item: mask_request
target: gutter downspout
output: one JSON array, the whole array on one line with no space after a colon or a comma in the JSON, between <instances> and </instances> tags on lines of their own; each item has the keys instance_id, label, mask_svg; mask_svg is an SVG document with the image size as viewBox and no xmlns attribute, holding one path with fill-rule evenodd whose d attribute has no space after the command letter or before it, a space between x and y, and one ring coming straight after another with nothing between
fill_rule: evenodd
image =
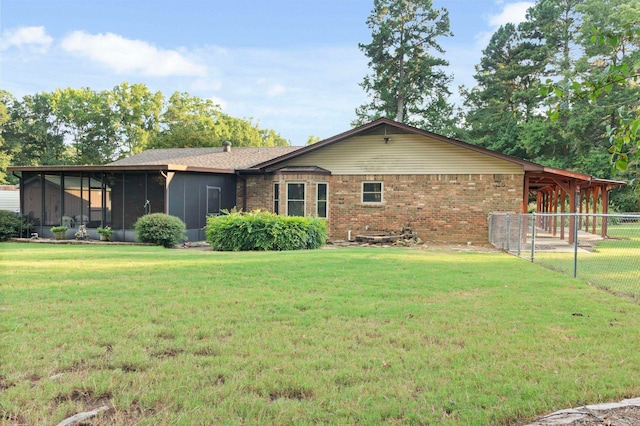
<instances>
[{"instance_id":1,"label":"gutter downspout","mask_svg":"<svg viewBox=\"0 0 640 426\"><path fill-rule=\"evenodd\" d=\"M239 172L240 171L236 171L235 174L238 178L242 179L243 183L243 187L242 206L242 211L246 212L247 208L247 182L246 177L242 176ZM237 202L237 198L236 196L236 200Z\"/></svg>"}]
</instances>

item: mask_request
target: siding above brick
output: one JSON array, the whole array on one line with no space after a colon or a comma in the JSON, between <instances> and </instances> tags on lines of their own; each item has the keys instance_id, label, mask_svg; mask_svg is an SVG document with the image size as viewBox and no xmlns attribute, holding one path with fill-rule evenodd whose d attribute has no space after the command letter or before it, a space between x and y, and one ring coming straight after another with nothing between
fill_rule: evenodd
<instances>
[{"instance_id":1,"label":"siding above brick","mask_svg":"<svg viewBox=\"0 0 640 426\"><path fill-rule=\"evenodd\" d=\"M374 174L384 175L421 174L524 174L523 166L504 160L416 134L395 134L390 136L389 142L385 144L384 137L377 135L355 136L340 142L291 159L267 171L289 166L317 166L329 170L332 174L351 175Z\"/></svg>"}]
</instances>

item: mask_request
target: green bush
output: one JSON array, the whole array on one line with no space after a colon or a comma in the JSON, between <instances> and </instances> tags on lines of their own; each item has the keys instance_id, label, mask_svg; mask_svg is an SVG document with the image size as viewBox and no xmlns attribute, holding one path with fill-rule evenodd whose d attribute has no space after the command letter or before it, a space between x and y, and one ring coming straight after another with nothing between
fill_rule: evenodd
<instances>
[{"instance_id":1,"label":"green bush","mask_svg":"<svg viewBox=\"0 0 640 426\"><path fill-rule=\"evenodd\" d=\"M177 217L161 213L154 213L143 216L137 220L134 226L137 234L137 239L141 242L167 247L171 247L181 243L186 240L185 234L186 228L184 223Z\"/></svg>"},{"instance_id":2,"label":"green bush","mask_svg":"<svg viewBox=\"0 0 640 426\"><path fill-rule=\"evenodd\" d=\"M33 224L29 222L26 218L19 216L12 212L3 210L0 210L0 241L5 241L13 237L21 237L29 234L33 228Z\"/></svg>"},{"instance_id":3,"label":"green bush","mask_svg":"<svg viewBox=\"0 0 640 426\"><path fill-rule=\"evenodd\" d=\"M327 234L325 221L321 219L302 217L289 217L281 216L265 211L258 210L246 213L233 211L221 216L208 218L205 230L206 239L211 245L214 250L227 251L284 250L315 249L320 247L324 244Z\"/></svg>"}]
</instances>

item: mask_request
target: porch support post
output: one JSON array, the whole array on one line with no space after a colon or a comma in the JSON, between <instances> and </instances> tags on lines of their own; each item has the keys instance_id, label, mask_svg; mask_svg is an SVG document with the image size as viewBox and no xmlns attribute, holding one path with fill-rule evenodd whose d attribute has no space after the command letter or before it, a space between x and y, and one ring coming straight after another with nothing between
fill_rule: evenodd
<instances>
[{"instance_id":1,"label":"porch support post","mask_svg":"<svg viewBox=\"0 0 640 426\"><path fill-rule=\"evenodd\" d=\"M602 213L605 215L609 214L608 213L609 193L607 187L603 187L602 194ZM607 218L608 217L604 216L602 218L601 235L603 238L608 236L607 235Z\"/></svg>"},{"instance_id":2,"label":"porch support post","mask_svg":"<svg viewBox=\"0 0 640 426\"><path fill-rule=\"evenodd\" d=\"M523 214L527 214L528 209L529 189L529 185L530 177L525 173L523 190L522 209L521 213Z\"/></svg>"},{"instance_id":3,"label":"porch support post","mask_svg":"<svg viewBox=\"0 0 640 426\"><path fill-rule=\"evenodd\" d=\"M40 226L39 235L42 235L43 231L43 227L46 222L46 218L45 214L46 210L45 208L46 196L45 192L46 190L46 182L44 173L40 173L41 194L40 195L41 201L40 222Z\"/></svg>"},{"instance_id":4,"label":"porch support post","mask_svg":"<svg viewBox=\"0 0 640 426\"><path fill-rule=\"evenodd\" d=\"M593 215L594 213L592 224L592 234L596 234L597 232L596 228L597 224L597 208L599 193L599 186L595 186L593 189Z\"/></svg>"},{"instance_id":5,"label":"porch support post","mask_svg":"<svg viewBox=\"0 0 640 426\"><path fill-rule=\"evenodd\" d=\"M557 214L558 202L558 194L559 190L558 186L554 186L552 196L552 212L553 214ZM551 234L555 237L557 234L557 216L553 215L552 225L553 229Z\"/></svg>"},{"instance_id":6,"label":"porch support post","mask_svg":"<svg viewBox=\"0 0 640 426\"><path fill-rule=\"evenodd\" d=\"M591 188L586 188L585 191L585 217L584 230L588 232L589 228L589 212L590 198Z\"/></svg>"},{"instance_id":7,"label":"porch support post","mask_svg":"<svg viewBox=\"0 0 640 426\"><path fill-rule=\"evenodd\" d=\"M562 216L560 218L560 239L563 240L565 239L565 232L564 221L566 210L566 194L563 188L560 191L560 207Z\"/></svg>"},{"instance_id":8,"label":"porch support post","mask_svg":"<svg viewBox=\"0 0 640 426\"><path fill-rule=\"evenodd\" d=\"M579 194L579 201L578 199L579 205L579 213L582 214L583 212L583 202L582 204L583 199L584 189L581 188ZM582 226L582 216L580 216L579 219L578 227L581 228Z\"/></svg>"},{"instance_id":9,"label":"porch support post","mask_svg":"<svg viewBox=\"0 0 640 426\"><path fill-rule=\"evenodd\" d=\"M536 195L536 204L537 204L536 208L536 212L538 213L542 213L543 205L543 194L539 189ZM536 225L537 227L541 227L541 222L542 218L543 217L540 216L536 217Z\"/></svg>"},{"instance_id":10,"label":"porch support post","mask_svg":"<svg viewBox=\"0 0 640 426\"><path fill-rule=\"evenodd\" d=\"M570 179L569 184L569 211L570 215L569 222L569 244L574 244L576 237L575 232L576 228L575 224L576 218L576 183L574 179Z\"/></svg>"}]
</instances>

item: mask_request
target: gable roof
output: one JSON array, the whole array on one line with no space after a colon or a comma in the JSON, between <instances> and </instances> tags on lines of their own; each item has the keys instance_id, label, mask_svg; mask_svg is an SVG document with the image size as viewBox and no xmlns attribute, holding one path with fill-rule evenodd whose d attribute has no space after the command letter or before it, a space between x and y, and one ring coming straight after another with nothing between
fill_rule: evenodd
<instances>
[{"instance_id":1,"label":"gable roof","mask_svg":"<svg viewBox=\"0 0 640 426\"><path fill-rule=\"evenodd\" d=\"M223 148L185 148L153 149L107 164L106 167L163 165L177 165L189 167L233 170L249 168L255 165L295 151L302 147L296 146L279 146L277 147L235 147L226 153Z\"/></svg>"},{"instance_id":2,"label":"gable roof","mask_svg":"<svg viewBox=\"0 0 640 426\"><path fill-rule=\"evenodd\" d=\"M402 133L415 134L487 155L521 165L523 166L525 171L543 171L545 167L541 165L524 160L508 155L489 150L476 145L464 142L420 129L385 118L379 118L379 119L347 131L332 137L304 147L292 152L256 164L246 171L262 171L268 167L274 166L280 163L303 155L342 141L355 136L359 136L377 132L392 133Z\"/></svg>"}]
</instances>

